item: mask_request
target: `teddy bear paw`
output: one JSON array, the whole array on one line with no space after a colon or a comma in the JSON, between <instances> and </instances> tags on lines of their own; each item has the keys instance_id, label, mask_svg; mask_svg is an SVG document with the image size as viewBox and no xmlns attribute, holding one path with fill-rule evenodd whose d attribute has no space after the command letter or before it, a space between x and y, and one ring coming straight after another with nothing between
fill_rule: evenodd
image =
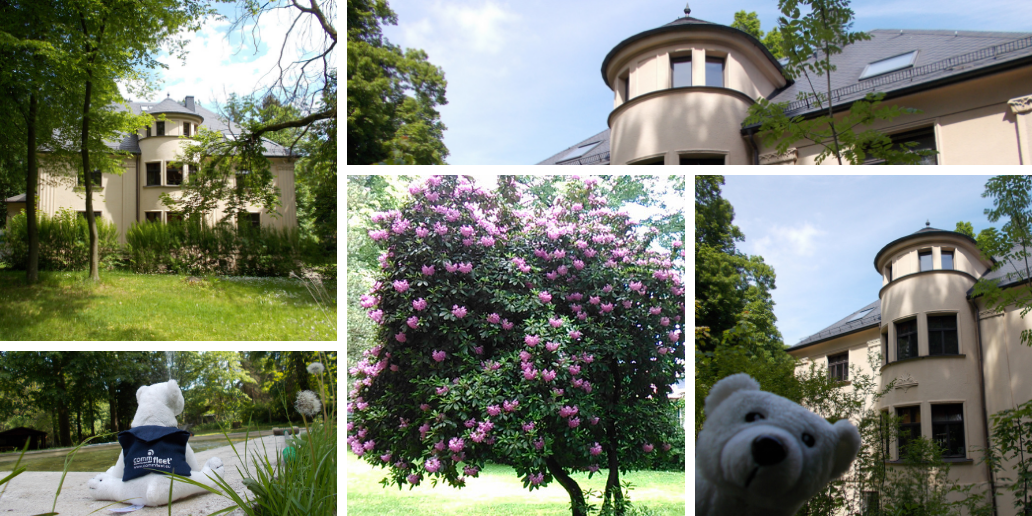
<instances>
[{"instance_id":1,"label":"teddy bear paw","mask_svg":"<svg viewBox=\"0 0 1032 516\"><path fill-rule=\"evenodd\" d=\"M220 476L224 476L224 470L225 470L223 462L220 458L216 457L211 457L205 464L206 468Z\"/></svg>"}]
</instances>

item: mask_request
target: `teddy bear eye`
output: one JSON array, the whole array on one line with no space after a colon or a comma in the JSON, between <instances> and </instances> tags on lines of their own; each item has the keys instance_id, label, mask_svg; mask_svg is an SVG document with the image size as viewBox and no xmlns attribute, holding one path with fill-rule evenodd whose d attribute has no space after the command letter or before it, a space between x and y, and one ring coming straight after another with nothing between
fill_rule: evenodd
<instances>
[{"instance_id":1,"label":"teddy bear eye","mask_svg":"<svg viewBox=\"0 0 1032 516\"><path fill-rule=\"evenodd\" d=\"M815 444L815 438L811 435L807 433L803 433L801 439L803 443L809 447L813 447Z\"/></svg>"},{"instance_id":2,"label":"teddy bear eye","mask_svg":"<svg viewBox=\"0 0 1032 516\"><path fill-rule=\"evenodd\" d=\"M745 417L745 421L748 422L753 422L759 419L765 419L764 415L757 412L749 412Z\"/></svg>"}]
</instances>

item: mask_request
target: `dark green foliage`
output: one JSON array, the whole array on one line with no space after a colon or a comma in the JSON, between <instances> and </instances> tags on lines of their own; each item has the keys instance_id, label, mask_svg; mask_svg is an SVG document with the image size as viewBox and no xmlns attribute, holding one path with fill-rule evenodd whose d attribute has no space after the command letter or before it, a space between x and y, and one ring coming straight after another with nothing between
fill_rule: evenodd
<instances>
[{"instance_id":1,"label":"dark green foliage","mask_svg":"<svg viewBox=\"0 0 1032 516\"><path fill-rule=\"evenodd\" d=\"M1016 514L1032 514L1032 401L1028 401L1013 409L1007 409L992 415L992 436L991 449L987 451L983 462L989 462L998 483L1013 493ZM1004 471L1002 461L1007 461L1015 465L1014 471Z\"/></svg>"},{"instance_id":2,"label":"dark green foliage","mask_svg":"<svg viewBox=\"0 0 1032 516\"><path fill-rule=\"evenodd\" d=\"M347 76L348 164L443 164L448 151L443 142L444 125L435 107L448 103L445 97L446 84L443 70L428 62L427 53L418 49L402 49L388 41L381 32L380 24L395 25L398 17L390 8L386 0L348 0Z\"/></svg>"},{"instance_id":3,"label":"dark green foliage","mask_svg":"<svg viewBox=\"0 0 1032 516\"><path fill-rule=\"evenodd\" d=\"M737 226L733 225L734 211L730 203L720 196L720 187L723 183L723 176L696 176L695 181L695 295L701 306L695 325L709 327L710 337L699 344L703 352L711 352L724 337L724 332L733 329L747 313L759 349L778 350L782 347L781 336L775 325L776 318L773 313L773 302L769 292L775 288L774 270L758 256L748 256L736 249L736 243L744 240L744 236Z\"/></svg>"},{"instance_id":4,"label":"dark green foliage","mask_svg":"<svg viewBox=\"0 0 1032 516\"><path fill-rule=\"evenodd\" d=\"M212 226L195 222L173 222L168 224L146 223L133 224L126 233L126 251L130 269L136 272L204 275L209 274L257 276L284 276L300 270L314 247L312 241L302 239L297 229L280 229L267 227L238 229L224 224Z\"/></svg>"},{"instance_id":5,"label":"dark green foliage","mask_svg":"<svg viewBox=\"0 0 1032 516\"><path fill-rule=\"evenodd\" d=\"M62 210L52 217L44 213L38 213L37 220L40 246L39 263L40 270L61 271L86 269L89 264L89 239L87 221L72 210ZM5 237L10 255L8 261L15 269L25 269L28 257L28 240L26 215L23 211L12 219L8 227L9 234ZM118 229L113 223L104 219L97 219L100 249L100 258L102 266L109 269L115 266L119 257Z\"/></svg>"},{"instance_id":6,"label":"dark green foliage","mask_svg":"<svg viewBox=\"0 0 1032 516\"><path fill-rule=\"evenodd\" d=\"M991 267L994 271L1004 268L1008 271L1002 282L1021 284L1032 278L1032 202L1032 176L996 176L987 181L982 198L993 198L993 208L984 210L988 220L995 223L1003 219L1007 220L1000 230L992 227L982 230L975 239L984 256L994 258L997 262ZM986 307L995 311L1001 311L1010 306L1021 308L1020 314L1023 319L1032 309L1032 292L1027 288L999 288L1000 280L980 279L974 288L973 297L983 297ZM1021 343L1032 346L1032 330L1024 329L1021 333Z\"/></svg>"}]
</instances>

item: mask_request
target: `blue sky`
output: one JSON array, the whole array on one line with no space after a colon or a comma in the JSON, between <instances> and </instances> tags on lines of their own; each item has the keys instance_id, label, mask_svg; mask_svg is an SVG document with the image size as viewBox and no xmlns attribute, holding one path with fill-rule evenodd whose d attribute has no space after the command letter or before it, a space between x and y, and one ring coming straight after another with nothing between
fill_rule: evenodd
<instances>
[{"instance_id":1,"label":"blue sky","mask_svg":"<svg viewBox=\"0 0 1032 516\"><path fill-rule=\"evenodd\" d=\"M683 15L684 0L389 0L389 4L398 16L398 25L385 27L384 34L397 46L426 49L430 61L446 71L448 105L439 108L448 130L444 137L451 154L447 161L452 164L534 164L604 129L612 106L612 94L602 82L600 67L605 55L624 38L663 25ZM852 6L856 14L855 30L892 29L937 29L1032 32L1032 0L854 0ZM777 25L777 0L691 1L692 17L730 25L735 10L757 11L763 31Z\"/></svg>"},{"instance_id":2,"label":"blue sky","mask_svg":"<svg viewBox=\"0 0 1032 516\"><path fill-rule=\"evenodd\" d=\"M874 270L873 261L878 251L891 241L924 228L927 219L935 229L953 230L959 221L971 222L976 232L991 226L1002 227L1003 221L990 224L983 213L993 205L991 199L981 197L988 176L893 176L761 176L728 175L722 193L735 209L735 222L745 235L745 241L737 247L748 254L761 255L776 271L776 288L773 292L778 327L786 344L793 345L877 299L882 277Z\"/></svg>"},{"instance_id":3,"label":"blue sky","mask_svg":"<svg viewBox=\"0 0 1032 516\"><path fill-rule=\"evenodd\" d=\"M129 94L132 101L160 101L168 95L177 100L191 95L206 108L214 110L215 102L224 102L229 94L247 95L263 87L267 87L275 76L274 70L287 29L297 11L293 9L278 9L264 15L254 33L260 35L256 43L252 35L253 22L245 26L245 32L230 30L230 24L237 16L237 4L217 4L217 10L226 20L208 19L199 32L187 34L187 55L184 63L163 53L159 58L169 68L157 71L160 81L158 92L153 98L143 99ZM318 41L312 36L311 27L303 23L310 18L305 16L286 45L284 55L292 60L306 47L311 48ZM314 34L322 35L319 28Z\"/></svg>"}]
</instances>

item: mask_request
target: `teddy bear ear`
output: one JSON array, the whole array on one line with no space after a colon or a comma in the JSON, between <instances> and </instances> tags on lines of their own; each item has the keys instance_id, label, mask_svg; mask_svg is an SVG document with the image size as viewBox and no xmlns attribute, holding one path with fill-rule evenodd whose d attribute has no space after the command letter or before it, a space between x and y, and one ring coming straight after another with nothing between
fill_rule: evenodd
<instances>
[{"instance_id":1,"label":"teddy bear ear","mask_svg":"<svg viewBox=\"0 0 1032 516\"><path fill-rule=\"evenodd\" d=\"M707 416L711 415L718 406L729 397L736 392L746 390L760 390L760 386L758 382L745 373L739 373L719 380L711 389L705 401L705 412Z\"/></svg>"},{"instance_id":2,"label":"teddy bear ear","mask_svg":"<svg viewBox=\"0 0 1032 516\"><path fill-rule=\"evenodd\" d=\"M173 410L174 415L179 415L184 408L184 400L180 388L175 380L169 380L167 383L167 398L169 402L169 405Z\"/></svg>"},{"instance_id":3,"label":"teddy bear ear","mask_svg":"<svg viewBox=\"0 0 1032 516\"><path fill-rule=\"evenodd\" d=\"M846 472L855 458L859 450L861 442L861 438L858 430L849 420L845 419L838 421L832 426L838 439L834 454L831 475L831 479L838 478Z\"/></svg>"},{"instance_id":4,"label":"teddy bear ear","mask_svg":"<svg viewBox=\"0 0 1032 516\"><path fill-rule=\"evenodd\" d=\"M142 386L137 390L136 395L136 397L138 404L141 400L141 398L144 392L147 388L149 386Z\"/></svg>"}]
</instances>

